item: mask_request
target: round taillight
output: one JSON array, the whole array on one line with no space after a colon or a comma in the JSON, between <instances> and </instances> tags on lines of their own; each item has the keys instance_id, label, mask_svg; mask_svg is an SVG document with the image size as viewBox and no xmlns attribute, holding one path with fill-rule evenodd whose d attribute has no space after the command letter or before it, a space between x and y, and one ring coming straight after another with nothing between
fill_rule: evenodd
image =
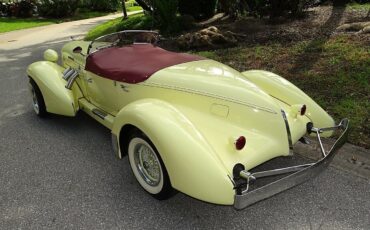
<instances>
[{"instance_id":1,"label":"round taillight","mask_svg":"<svg viewBox=\"0 0 370 230\"><path fill-rule=\"evenodd\" d=\"M306 111L306 105L304 105L301 107L300 114L301 116L305 115Z\"/></svg>"},{"instance_id":2,"label":"round taillight","mask_svg":"<svg viewBox=\"0 0 370 230\"><path fill-rule=\"evenodd\" d=\"M244 136L240 136L236 141L235 144L235 148L238 150L242 150L244 147L246 143L246 138Z\"/></svg>"}]
</instances>

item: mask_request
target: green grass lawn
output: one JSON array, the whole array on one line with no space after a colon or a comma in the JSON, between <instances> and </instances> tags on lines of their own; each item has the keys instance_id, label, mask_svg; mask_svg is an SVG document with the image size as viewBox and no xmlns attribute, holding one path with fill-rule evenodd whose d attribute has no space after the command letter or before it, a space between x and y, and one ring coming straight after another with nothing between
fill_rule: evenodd
<instances>
[{"instance_id":1,"label":"green grass lawn","mask_svg":"<svg viewBox=\"0 0 370 230\"><path fill-rule=\"evenodd\" d=\"M10 31L23 29L41 26L52 24L56 23L59 20L53 19L26 19L6 18L0 18L0 33L8 32Z\"/></svg>"},{"instance_id":2,"label":"green grass lawn","mask_svg":"<svg viewBox=\"0 0 370 230\"><path fill-rule=\"evenodd\" d=\"M129 12L130 12L142 10L143 9L139 6L131 6L133 7L129 7L126 9L128 13Z\"/></svg>"},{"instance_id":3,"label":"green grass lawn","mask_svg":"<svg viewBox=\"0 0 370 230\"><path fill-rule=\"evenodd\" d=\"M104 16L113 13L111 12L106 12L88 11L84 9L81 9L77 14L71 17L59 19L43 19L29 18L25 19L15 18L0 18L0 33L23 29L47 25L69 21L79 20L91 18ZM126 9L132 11L140 10L143 8L135 6L133 6Z\"/></svg>"},{"instance_id":4,"label":"green grass lawn","mask_svg":"<svg viewBox=\"0 0 370 230\"><path fill-rule=\"evenodd\" d=\"M85 40L92 40L103 35L115 32L129 29L133 30L146 29L151 29L152 24L152 20L150 16L147 16L142 13L138 13L140 14L131 15L128 19L122 20L122 18L119 18L108 21L95 27L91 30L88 33L85 38Z\"/></svg>"},{"instance_id":5,"label":"green grass lawn","mask_svg":"<svg viewBox=\"0 0 370 230\"><path fill-rule=\"evenodd\" d=\"M370 3L365 3L361 4L357 3L348 3L346 7L351 9L360 10L370 10Z\"/></svg>"},{"instance_id":6,"label":"green grass lawn","mask_svg":"<svg viewBox=\"0 0 370 230\"><path fill-rule=\"evenodd\" d=\"M331 115L338 121L346 116L351 120L352 128L349 139L351 143L370 148L370 48L366 43L366 38L347 35L339 35L326 40L319 39L288 44L272 43L250 47L242 46L234 48L211 51L196 52L197 54L220 61L242 71L249 69L263 69L274 72L286 78L295 84L310 96L324 108Z\"/></svg>"}]
</instances>

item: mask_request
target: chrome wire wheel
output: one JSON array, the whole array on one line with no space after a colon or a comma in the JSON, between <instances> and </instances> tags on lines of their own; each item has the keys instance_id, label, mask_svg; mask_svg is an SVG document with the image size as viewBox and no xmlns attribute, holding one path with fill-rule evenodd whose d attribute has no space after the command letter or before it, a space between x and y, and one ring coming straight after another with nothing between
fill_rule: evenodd
<instances>
[{"instance_id":1,"label":"chrome wire wheel","mask_svg":"<svg viewBox=\"0 0 370 230\"><path fill-rule=\"evenodd\" d=\"M132 170L136 178L140 184L145 190L151 194L156 194L160 193L163 187L163 171L162 167L155 150L152 147L147 141L139 137L135 137L130 140L128 148L129 159Z\"/></svg>"},{"instance_id":2,"label":"chrome wire wheel","mask_svg":"<svg viewBox=\"0 0 370 230\"><path fill-rule=\"evenodd\" d=\"M40 107L37 96L36 92L33 86L30 83L30 87L32 99L32 105L34 110L37 115L41 114L40 113Z\"/></svg>"}]
</instances>

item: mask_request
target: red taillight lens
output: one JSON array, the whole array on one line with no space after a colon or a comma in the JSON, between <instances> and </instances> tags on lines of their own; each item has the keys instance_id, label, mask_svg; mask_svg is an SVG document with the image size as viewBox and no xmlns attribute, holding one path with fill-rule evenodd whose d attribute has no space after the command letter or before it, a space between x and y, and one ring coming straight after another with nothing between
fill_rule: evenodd
<instances>
[{"instance_id":1,"label":"red taillight lens","mask_svg":"<svg viewBox=\"0 0 370 230\"><path fill-rule=\"evenodd\" d=\"M246 138L243 136L241 136L236 140L235 145L236 149L239 150L243 149L246 143Z\"/></svg>"},{"instance_id":2,"label":"red taillight lens","mask_svg":"<svg viewBox=\"0 0 370 230\"><path fill-rule=\"evenodd\" d=\"M301 116L305 115L306 111L306 105L303 105L301 109L300 114Z\"/></svg>"}]
</instances>

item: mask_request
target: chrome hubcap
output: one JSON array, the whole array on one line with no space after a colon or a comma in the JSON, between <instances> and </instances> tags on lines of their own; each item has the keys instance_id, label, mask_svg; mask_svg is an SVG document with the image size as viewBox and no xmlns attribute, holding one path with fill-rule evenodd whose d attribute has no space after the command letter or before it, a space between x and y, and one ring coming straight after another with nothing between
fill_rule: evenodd
<instances>
[{"instance_id":1,"label":"chrome hubcap","mask_svg":"<svg viewBox=\"0 0 370 230\"><path fill-rule=\"evenodd\" d=\"M150 148L144 144L137 144L135 147L134 152L134 156L135 164L141 176L149 185L154 186L158 185L160 181L161 177L160 164L157 157L151 148Z\"/></svg>"},{"instance_id":2,"label":"chrome hubcap","mask_svg":"<svg viewBox=\"0 0 370 230\"><path fill-rule=\"evenodd\" d=\"M36 93L32 85L31 87L32 103L34 111L37 113L35 114L39 114L39 106Z\"/></svg>"}]
</instances>

